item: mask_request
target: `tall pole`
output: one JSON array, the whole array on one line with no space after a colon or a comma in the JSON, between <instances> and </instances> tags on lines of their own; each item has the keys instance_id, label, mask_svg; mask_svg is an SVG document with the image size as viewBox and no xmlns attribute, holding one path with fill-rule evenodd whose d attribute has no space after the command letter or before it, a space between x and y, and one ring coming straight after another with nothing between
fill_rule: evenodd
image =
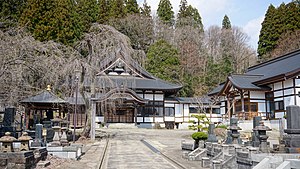
<instances>
[{"instance_id":1,"label":"tall pole","mask_svg":"<svg viewBox=\"0 0 300 169\"><path fill-rule=\"evenodd\" d=\"M74 119L73 117L74 122L73 127L74 127L73 136L73 143L75 143L76 137L76 131L77 117L77 105L78 91L78 77L76 74L75 83L76 86L75 89L76 87L75 92L75 104Z\"/></svg>"}]
</instances>

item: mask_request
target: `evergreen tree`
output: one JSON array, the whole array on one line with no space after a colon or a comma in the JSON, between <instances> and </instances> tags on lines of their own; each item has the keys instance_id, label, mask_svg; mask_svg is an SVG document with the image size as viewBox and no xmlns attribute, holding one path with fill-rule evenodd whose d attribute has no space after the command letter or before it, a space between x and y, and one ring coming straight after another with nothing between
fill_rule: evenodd
<instances>
[{"instance_id":1,"label":"evergreen tree","mask_svg":"<svg viewBox=\"0 0 300 169\"><path fill-rule=\"evenodd\" d=\"M180 65L179 60L179 56L178 52L176 48L169 44L164 40L159 40L150 46L147 53L146 68L147 70L155 76L164 80L171 82L175 82L179 79L178 74Z\"/></svg>"},{"instance_id":2,"label":"evergreen tree","mask_svg":"<svg viewBox=\"0 0 300 169\"><path fill-rule=\"evenodd\" d=\"M80 17L81 22L83 25L86 31L90 28L91 24L97 21L99 16L99 7L97 1L98 0L77 0L77 3L76 8L77 12Z\"/></svg>"},{"instance_id":3,"label":"evergreen tree","mask_svg":"<svg viewBox=\"0 0 300 169\"><path fill-rule=\"evenodd\" d=\"M191 16L190 15L188 12L188 8L187 1L185 0L181 0L180 3L179 7L181 7L179 9L178 18L183 18Z\"/></svg>"},{"instance_id":4,"label":"evergreen tree","mask_svg":"<svg viewBox=\"0 0 300 169\"><path fill-rule=\"evenodd\" d=\"M202 19L197 9L193 7L190 5L187 6L187 4L186 0L182 0L180 6L180 8L177 19L176 27L187 26L192 26L199 29L202 33L204 31L202 21Z\"/></svg>"},{"instance_id":5,"label":"evergreen tree","mask_svg":"<svg viewBox=\"0 0 300 169\"><path fill-rule=\"evenodd\" d=\"M110 16L108 17L113 18L124 18L122 17L126 16L126 11L125 7L124 0L112 0L109 2L110 8Z\"/></svg>"},{"instance_id":6,"label":"evergreen tree","mask_svg":"<svg viewBox=\"0 0 300 169\"><path fill-rule=\"evenodd\" d=\"M272 57L271 54L273 50L277 47L279 38L281 37L281 35L287 32L292 32L296 30L300 29L300 9L299 2L295 1L293 1L286 5L283 2L277 9L272 5L270 5L266 13L262 26L259 37L258 48L257 50L259 59L260 61L264 61L269 59Z\"/></svg>"},{"instance_id":7,"label":"evergreen tree","mask_svg":"<svg viewBox=\"0 0 300 169\"><path fill-rule=\"evenodd\" d=\"M102 24L108 23L106 22L109 20L110 10L109 5L107 0L99 0L99 15L98 19L99 18L98 22Z\"/></svg>"},{"instance_id":8,"label":"evergreen tree","mask_svg":"<svg viewBox=\"0 0 300 169\"><path fill-rule=\"evenodd\" d=\"M143 4L143 7L140 8L141 14L142 16L151 17L151 7L147 4L146 0L145 0Z\"/></svg>"},{"instance_id":9,"label":"evergreen tree","mask_svg":"<svg viewBox=\"0 0 300 169\"><path fill-rule=\"evenodd\" d=\"M170 25L170 26L174 24L174 12L172 10L173 8L171 2L168 0L160 0L159 5L157 11L158 16L160 20L164 22L166 24Z\"/></svg>"},{"instance_id":10,"label":"evergreen tree","mask_svg":"<svg viewBox=\"0 0 300 169\"><path fill-rule=\"evenodd\" d=\"M80 38L83 30L79 17L75 9L74 4L72 0L28 0L27 6L24 10L20 19L20 24L27 27L30 32L32 33L35 38L41 41L53 40L67 44L71 44Z\"/></svg>"},{"instance_id":11,"label":"evergreen tree","mask_svg":"<svg viewBox=\"0 0 300 169\"><path fill-rule=\"evenodd\" d=\"M264 55L268 52L270 52L275 44L271 41L272 36L273 32L273 24L276 12L277 12L275 7L271 4L268 8L267 12L266 12L264 21L262 22L262 26L259 37L258 48L258 53L261 60L263 56Z\"/></svg>"},{"instance_id":12,"label":"evergreen tree","mask_svg":"<svg viewBox=\"0 0 300 169\"><path fill-rule=\"evenodd\" d=\"M18 22L19 18L22 13L23 10L26 3L26 0L0 0L0 17L1 29L7 29L12 26L15 26Z\"/></svg>"},{"instance_id":13,"label":"evergreen tree","mask_svg":"<svg viewBox=\"0 0 300 169\"><path fill-rule=\"evenodd\" d=\"M139 8L136 0L127 0L126 3L126 13L129 14L138 14L139 12Z\"/></svg>"},{"instance_id":14,"label":"evergreen tree","mask_svg":"<svg viewBox=\"0 0 300 169\"><path fill-rule=\"evenodd\" d=\"M222 22L222 29L231 29L231 23L228 16L226 15L225 15Z\"/></svg>"}]
</instances>

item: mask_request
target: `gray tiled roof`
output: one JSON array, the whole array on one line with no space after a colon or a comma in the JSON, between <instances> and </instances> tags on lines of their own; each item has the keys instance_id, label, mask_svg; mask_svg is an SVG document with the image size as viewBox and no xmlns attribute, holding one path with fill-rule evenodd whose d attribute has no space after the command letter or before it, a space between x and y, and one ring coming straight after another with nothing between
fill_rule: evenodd
<instances>
[{"instance_id":1,"label":"gray tiled roof","mask_svg":"<svg viewBox=\"0 0 300 169\"><path fill-rule=\"evenodd\" d=\"M280 75L285 75L285 74L299 70L300 70L300 50L298 50L291 53L285 55L257 65L250 67L246 73L246 74L250 74L263 75L263 78L262 78L258 80L262 80L266 79Z\"/></svg>"},{"instance_id":2,"label":"gray tiled roof","mask_svg":"<svg viewBox=\"0 0 300 169\"><path fill-rule=\"evenodd\" d=\"M242 75L234 74L230 76L229 75L228 79L236 88L240 89L257 90L261 90L263 91L270 90L270 88L263 86L258 86L253 84L253 82L257 81L263 78L263 76L261 75L248 75L246 74Z\"/></svg>"},{"instance_id":3,"label":"gray tiled roof","mask_svg":"<svg viewBox=\"0 0 300 169\"><path fill-rule=\"evenodd\" d=\"M227 82L229 81L236 87L240 89L257 90L270 90L270 88L266 86L256 85L261 81L275 77L281 76L285 77L289 74L294 73L299 73L300 71L300 49L290 53L271 60L251 67L249 67L246 73L242 75L232 75L228 76ZM219 93L224 88L224 84L220 85L211 91L208 95L213 95Z\"/></svg>"},{"instance_id":4,"label":"gray tiled roof","mask_svg":"<svg viewBox=\"0 0 300 169\"><path fill-rule=\"evenodd\" d=\"M132 89L151 90L157 90L170 91L175 90L177 91L183 87L180 85L169 83L160 79L150 79L137 77L131 76L123 76L119 75L121 76L97 76L96 78L95 85L98 87L104 87L102 88L108 87L115 88L117 87L122 88L121 86ZM89 86L90 85L90 81L89 80L85 80L84 84L85 86Z\"/></svg>"},{"instance_id":5,"label":"gray tiled roof","mask_svg":"<svg viewBox=\"0 0 300 169\"><path fill-rule=\"evenodd\" d=\"M48 91L44 91L36 95L25 99L19 102L22 103L67 103L66 101L58 97L54 94L51 92Z\"/></svg>"},{"instance_id":6,"label":"gray tiled roof","mask_svg":"<svg viewBox=\"0 0 300 169\"><path fill-rule=\"evenodd\" d=\"M205 104L209 104L210 102L210 98L206 96L202 97L179 97L175 98L177 99L179 103L183 103L198 104L198 103Z\"/></svg>"}]
</instances>

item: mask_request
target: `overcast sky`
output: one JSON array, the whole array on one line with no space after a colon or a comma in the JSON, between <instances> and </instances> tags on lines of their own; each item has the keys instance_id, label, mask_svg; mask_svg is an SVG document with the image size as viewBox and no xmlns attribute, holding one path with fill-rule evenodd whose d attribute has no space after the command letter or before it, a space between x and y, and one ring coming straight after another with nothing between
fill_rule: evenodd
<instances>
[{"instance_id":1,"label":"overcast sky","mask_svg":"<svg viewBox=\"0 0 300 169\"><path fill-rule=\"evenodd\" d=\"M257 48L257 44L258 40L259 32L261 28L261 22L263 21L265 13L271 3L277 8L282 2L288 3L292 0L187 0L188 4L192 5L192 6L197 8L202 18L202 20L205 29L212 25L217 25L221 26L222 20L225 14L227 14L230 20L232 25L237 26L242 28L245 33L247 33L250 38L249 44L255 49ZM157 8L160 0L147 0L147 2L151 7L153 13L156 13ZM173 6L173 11L177 14L179 8L180 0L170 0ZM138 0L138 3L141 5L145 0Z\"/></svg>"}]
</instances>

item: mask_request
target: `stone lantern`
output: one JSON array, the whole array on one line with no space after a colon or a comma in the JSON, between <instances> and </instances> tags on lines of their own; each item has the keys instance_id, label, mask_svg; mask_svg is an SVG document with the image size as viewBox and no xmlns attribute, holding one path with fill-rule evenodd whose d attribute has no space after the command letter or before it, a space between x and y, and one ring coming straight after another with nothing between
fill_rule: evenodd
<instances>
[{"instance_id":1,"label":"stone lantern","mask_svg":"<svg viewBox=\"0 0 300 169\"><path fill-rule=\"evenodd\" d=\"M271 129L267 126L264 125L264 122L260 121L258 126L256 126L253 130L258 132L258 135L257 136L260 142L259 148L261 152L266 153L268 153L269 149L268 151L267 141L268 137L266 133L266 131L270 131L273 129Z\"/></svg>"},{"instance_id":2,"label":"stone lantern","mask_svg":"<svg viewBox=\"0 0 300 169\"><path fill-rule=\"evenodd\" d=\"M50 121L52 121L52 126L60 126L61 124L62 119L58 118L60 117L56 117Z\"/></svg>"},{"instance_id":3,"label":"stone lantern","mask_svg":"<svg viewBox=\"0 0 300 169\"><path fill-rule=\"evenodd\" d=\"M14 151L13 146L13 142L17 140L17 139L11 136L10 137L11 133L10 132L6 132L5 134L6 135L0 138L0 142L2 142L1 152L12 152Z\"/></svg>"},{"instance_id":4,"label":"stone lantern","mask_svg":"<svg viewBox=\"0 0 300 169\"><path fill-rule=\"evenodd\" d=\"M61 128L60 126L55 126L53 127L52 127L54 131L54 135L53 140L51 143L51 146L60 146L60 144L61 146L59 133Z\"/></svg>"},{"instance_id":5,"label":"stone lantern","mask_svg":"<svg viewBox=\"0 0 300 169\"><path fill-rule=\"evenodd\" d=\"M232 144L239 144L239 140L240 134L238 130L242 130L241 129L238 125L237 127L238 119L234 118L231 118L231 124L228 129L231 131L230 134L232 138Z\"/></svg>"},{"instance_id":6,"label":"stone lantern","mask_svg":"<svg viewBox=\"0 0 300 169\"><path fill-rule=\"evenodd\" d=\"M29 151L29 142L32 138L30 136L29 137L27 132L23 132L22 135L18 140L21 142L20 151Z\"/></svg>"}]
</instances>

